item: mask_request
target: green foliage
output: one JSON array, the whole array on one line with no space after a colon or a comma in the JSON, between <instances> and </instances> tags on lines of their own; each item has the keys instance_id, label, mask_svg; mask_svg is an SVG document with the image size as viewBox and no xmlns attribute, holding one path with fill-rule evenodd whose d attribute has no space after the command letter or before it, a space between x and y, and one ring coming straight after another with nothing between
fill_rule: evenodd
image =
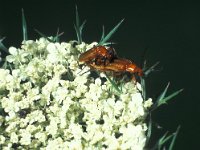
<instances>
[{"instance_id":1,"label":"green foliage","mask_svg":"<svg viewBox=\"0 0 200 150\"><path fill-rule=\"evenodd\" d=\"M98 44L99 45L106 45L109 43L106 43L112 36L117 30L124 20L123 18L109 33L105 36L105 32L104 27L103 25L103 30L101 38Z\"/></svg>"},{"instance_id":2,"label":"green foliage","mask_svg":"<svg viewBox=\"0 0 200 150\"><path fill-rule=\"evenodd\" d=\"M64 32L59 33L59 27L57 30L56 36L53 37L53 41L58 42L60 41L60 36L64 34Z\"/></svg>"},{"instance_id":3,"label":"green foliage","mask_svg":"<svg viewBox=\"0 0 200 150\"><path fill-rule=\"evenodd\" d=\"M155 110L155 109L164 104L167 104L168 101L172 99L172 98L176 96L184 90L182 89L178 90L174 92L168 96L166 96L167 91L169 86L169 82L166 87L157 99L153 106L151 111Z\"/></svg>"},{"instance_id":4,"label":"green foliage","mask_svg":"<svg viewBox=\"0 0 200 150\"><path fill-rule=\"evenodd\" d=\"M112 86L120 95L122 92L116 82L113 80L106 74L106 77L112 85Z\"/></svg>"},{"instance_id":5,"label":"green foliage","mask_svg":"<svg viewBox=\"0 0 200 150\"><path fill-rule=\"evenodd\" d=\"M147 68L146 63L146 61L144 61L143 68L144 69L142 69L144 73L144 77L140 77L142 90L142 95L144 100L148 99L147 98L146 89L146 81L145 80L147 76L148 78L148 75L154 71L156 66L160 63L158 62L157 62L153 65L151 67Z\"/></svg>"},{"instance_id":6,"label":"green foliage","mask_svg":"<svg viewBox=\"0 0 200 150\"><path fill-rule=\"evenodd\" d=\"M180 126L179 125L175 133L173 133L173 137L169 147L169 150L173 150L173 149L175 142L175 141L180 130Z\"/></svg>"},{"instance_id":7,"label":"green foliage","mask_svg":"<svg viewBox=\"0 0 200 150\"><path fill-rule=\"evenodd\" d=\"M155 70L155 67L161 62L157 62L149 68L147 70L145 65L144 67L146 69L142 69L144 70L145 77L146 77Z\"/></svg>"},{"instance_id":8,"label":"green foliage","mask_svg":"<svg viewBox=\"0 0 200 150\"><path fill-rule=\"evenodd\" d=\"M27 27L26 19L24 14L24 10L22 8L22 28L23 36L23 40L26 41L28 40L28 36Z\"/></svg>"},{"instance_id":9,"label":"green foliage","mask_svg":"<svg viewBox=\"0 0 200 150\"><path fill-rule=\"evenodd\" d=\"M164 150L168 149L169 150L173 150L175 143L175 141L179 132L180 128L180 126L178 126L177 130L173 133L172 134L168 134L168 132L165 133L156 143L152 148L148 148L148 146L144 149L147 150ZM152 122L150 122L148 130L148 133L151 132L152 132ZM151 136L151 133L147 135L147 140L148 142L146 143L147 145ZM171 143L170 141L171 139ZM149 130L150 128L150 131Z\"/></svg>"},{"instance_id":10,"label":"green foliage","mask_svg":"<svg viewBox=\"0 0 200 150\"><path fill-rule=\"evenodd\" d=\"M7 48L4 46L3 41L5 38L4 36L1 40L0 38L0 50L2 50L6 53L9 53Z\"/></svg>"},{"instance_id":11,"label":"green foliage","mask_svg":"<svg viewBox=\"0 0 200 150\"><path fill-rule=\"evenodd\" d=\"M139 78L141 79L141 85L142 89L141 87L142 92L141 90L143 98L145 101L147 99L146 90L146 83L144 78L143 77Z\"/></svg>"},{"instance_id":12,"label":"green foliage","mask_svg":"<svg viewBox=\"0 0 200 150\"><path fill-rule=\"evenodd\" d=\"M148 145L150 140L150 138L152 134L152 121L151 114L150 112L149 117L148 130L146 136L147 140L146 138L146 144L144 145Z\"/></svg>"},{"instance_id":13,"label":"green foliage","mask_svg":"<svg viewBox=\"0 0 200 150\"><path fill-rule=\"evenodd\" d=\"M76 24L74 24L74 26L77 36L78 44L81 44L82 42L82 31L86 22L86 19L80 26L80 20L77 7L76 8Z\"/></svg>"}]
</instances>

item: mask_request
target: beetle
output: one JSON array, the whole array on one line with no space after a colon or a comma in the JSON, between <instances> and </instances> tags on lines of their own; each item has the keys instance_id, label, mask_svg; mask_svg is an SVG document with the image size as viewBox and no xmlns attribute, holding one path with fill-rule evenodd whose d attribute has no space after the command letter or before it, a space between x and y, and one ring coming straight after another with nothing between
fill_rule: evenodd
<instances>
[{"instance_id":1,"label":"beetle","mask_svg":"<svg viewBox=\"0 0 200 150\"><path fill-rule=\"evenodd\" d=\"M79 61L82 62L83 62L87 64L92 64L94 61L95 65L104 65L104 66L109 64L111 62L116 58L117 58L117 55L114 49L115 48L110 47L100 46L94 46L94 47L83 53L79 56Z\"/></svg>"},{"instance_id":2,"label":"beetle","mask_svg":"<svg viewBox=\"0 0 200 150\"><path fill-rule=\"evenodd\" d=\"M142 77L144 74L142 69L140 68L134 63L130 60L122 58L117 58L112 61L114 62L109 63L106 65L97 65L94 63L87 63L87 65L93 69L94 69L105 72L108 71L110 71L116 73L121 73L128 72L132 74L137 74L137 75Z\"/></svg>"}]
</instances>

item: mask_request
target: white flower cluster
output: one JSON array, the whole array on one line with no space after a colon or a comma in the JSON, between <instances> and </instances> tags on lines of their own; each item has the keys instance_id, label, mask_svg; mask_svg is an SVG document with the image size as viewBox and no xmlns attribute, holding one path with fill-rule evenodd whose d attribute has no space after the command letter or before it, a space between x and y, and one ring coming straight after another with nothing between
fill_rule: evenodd
<instances>
[{"instance_id":1,"label":"white flower cluster","mask_svg":"<svg viewBox=\"0 0 200 150\"><path fill-rule=\"evenodd\" d=\"M79 54L92 47L95 43L89 45L84 43L77 46L75 41L71 41L67 43L51 43L43 37L35 41L30 40L23 42L21 48L10 47L9 51L11 55L7 56L8 69L0 69L0 131L0 149L32 149L57 150L72 149L76 150L85 149L91 150L96 149L125 149L142 150L145 144L147 127L144 121L149 108L152 104L151 99L144 101L139 91L140 87L139 83L128 82L123 85L122 90L122 94L117 94L112 90L112 84L108 81L103 82L101 77L95 78L91 76L90 68L78 62L78 58Z\"/></svg>"}]
</instances>

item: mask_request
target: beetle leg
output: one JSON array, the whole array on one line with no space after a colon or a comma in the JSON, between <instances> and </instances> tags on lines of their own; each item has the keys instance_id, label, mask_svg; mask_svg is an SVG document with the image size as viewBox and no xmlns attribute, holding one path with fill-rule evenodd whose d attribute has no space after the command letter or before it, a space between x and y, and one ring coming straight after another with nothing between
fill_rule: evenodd
<instances>
[{"instance_id":1,"label":"beetle leg","mask_svg":"<svg viewBox=\"0 0 200 150\"><path fill-rule=\"evenodd\" d=\"M131 80L131 82L132 80L135 85L136 87L137 81L135 75L133 73Z\"/></svg>"}]
</instances>

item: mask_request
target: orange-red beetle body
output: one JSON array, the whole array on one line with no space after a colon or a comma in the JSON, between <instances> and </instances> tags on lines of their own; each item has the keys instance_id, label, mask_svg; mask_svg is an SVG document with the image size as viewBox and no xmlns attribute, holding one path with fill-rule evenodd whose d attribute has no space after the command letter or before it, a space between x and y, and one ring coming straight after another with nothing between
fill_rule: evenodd
<instances>
[{"instance_id":1,"label":"orange-red beetle body","mask_svg":"<svg viewBox=\"0 0 200 150\"><path fill-rule=\"evenodd\" d=\"M139 76L143 76L144 74L141 68L139 68L136 64L131 61L127 59L121 58L118 57L114 49L110 47L107 48L103 46L94 46L94 47L85 52L80 55L79 60L80 62L84 62L87 65L93 69L94 69L105 72L108 71L121 74L125 72L128 72L132 74L136 74Z\"/></svg>"},{"instance_id":2,"label":"orange-red beetle body","mask_svg":"<svg viewBox=\"0 0 200 150\"><path fill-rule=\"evenodd\" d=\"M131 73L136 74L139 76L143 76L143 72L141 68L139 68L136 64L131 61L127 59L119 58L115 59L114 58L113 62L110 63L106 65L97 65L94 63L86 64L89 66L94 69L101 71L105 71L120 72L127 72Z\"/></svg>"},{"instance_id":3,"label":"orange-red beetle body","mask_svg":"<svg viewBox=\"0 0 200 150\"><path fill-rule=\"evenodd\" d=\"M81 62L85 62L87 64L94 62L95 62L96 65L106 65L110 63L116 56L116 53L114 49L110 47L106 48L105 46L94 46L94 47L85 52L80 55L79 60Z\"/></svg>"}]
</instances>

